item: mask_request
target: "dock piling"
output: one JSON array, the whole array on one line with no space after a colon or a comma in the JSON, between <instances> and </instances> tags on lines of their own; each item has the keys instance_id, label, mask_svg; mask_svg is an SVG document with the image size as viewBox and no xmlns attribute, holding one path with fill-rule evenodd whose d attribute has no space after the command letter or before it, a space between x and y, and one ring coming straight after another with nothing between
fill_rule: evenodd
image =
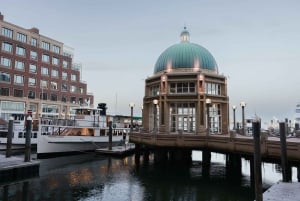
<instances>
[{"instance_id":1,"label":"dock piling","mask_svg":"<svg viewBox=\"0 0 300 201\"><path fill-rule=\"evenodd\" d=\"M30 116L28 116L26 120L26 135L25 148L25 152L24 161L26 162L30 162L31 160L31 135L32 121L32 117Z\"/></svg>"},{"instance_id":2,"label":"dock piling","mask_svg":"<svg viewBox=\"0 0 300 201\"><path fill-rule=\"evenodd\" d=\"M12 116L9 120L8 129L7 143L6 146L6 155L7 159L9 157L11 157L12 153L12 142L13 128L13 124L14 120Z\"/></svg>"},{"instance_id":3,"label":"dock piling","mask_svg":"<svg viewBox=\"0 0 300 201\"><path fill-rule=\"evenodd\" d=\"M254 140L254 170L255 190L255 200L257 201L261 201L263 200L262 193L262 181L261 164L261 160L260 141L260 123L258 120L257 122L253 122L252 125Z\"/></svg>"},{"instance_id":4,"label":"dock piling","mask_svg":"<svg viewBox=\"0 0 300 201\"><path fill-rule=\"evenodd\" d=\"M290 178L291 176L289 172L289 167L287 159L287 155L286 140L286 123L284 122L280 122L279 124L280 134L280 138L281 156L281 162L282 170L283 182L289 182L291 178Z\"/></svg>"}]
</instances>

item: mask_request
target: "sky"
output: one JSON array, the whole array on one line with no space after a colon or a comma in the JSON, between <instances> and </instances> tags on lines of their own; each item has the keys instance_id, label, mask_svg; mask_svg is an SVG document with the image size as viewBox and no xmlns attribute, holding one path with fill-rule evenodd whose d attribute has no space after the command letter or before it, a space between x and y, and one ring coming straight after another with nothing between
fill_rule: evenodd
<instances>
[{"instance_id":1,"label":"sky","mask_svg":"<svg viewBox=\"0 0 300 201\"><path fill-rule=\"evenodd\" d=\"M55 39L75 49L73 62L79 62L83 64L82 80L87 81L88 91L94 93L95 105L102 102L107 103L108 113L115 114L130 115L129 102L135 102L134 115L141 115L141 107L144 95L145 79L153 74L155 63L161 53L170 46L180 42L179 36L185 25L189 31L191 42L199 44L210 51L218 64L219 72L227 77L230 106L237 105L236 115L238 122L241 117L241 109L239 105L242 100L246 102L245 114L246 118L251 118L256 115L262 118L263 122L268 122L272 119L284 120L285 118L294 119L294 112L295 106L300 100L300 80L298 75L300 60L300 1L296 0L204 0L184 1L180 0L160 1L130 0L123 1L106 0L0 0L0 11L4 16L4 20L25 28L37 27L42 35ZM230 118L233 110L230 109Z\"/></svg>"}]
</instances>

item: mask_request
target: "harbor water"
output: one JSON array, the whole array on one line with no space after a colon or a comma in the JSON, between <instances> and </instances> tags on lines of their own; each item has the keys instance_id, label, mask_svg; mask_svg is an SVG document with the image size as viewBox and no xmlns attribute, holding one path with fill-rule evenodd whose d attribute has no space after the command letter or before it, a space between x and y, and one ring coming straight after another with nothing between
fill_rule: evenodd
<instances>
[{"instance_id":1,"label":"harbor water","mask_svg":"<svg viewBox=\"0 0 300 201\"><path fill-rule=\"evenodd\" d=\"M254 201L254 192L250 184L250 161L242 160L242 175L227 174L224 155L213 153L211 159L211 164L209 174L202 173L201 156L201 151L193 151L193 164L169 163L159 164L155 163L151 154L149 161L143 161L141 157L140 164L136 164L134 155L123 158L114 158L97 155L93 153L86 153L78 155L45 159L40 159L40 172L39 177L32 178L17 182L11 183L0 183L0 200L7 201L90 201L204 201ZM262 170L263 188L265 190L282 178L279 165L263 163ZM295 180L297 175L293 174L293 180Z\"/></svg>"}]
</instances>

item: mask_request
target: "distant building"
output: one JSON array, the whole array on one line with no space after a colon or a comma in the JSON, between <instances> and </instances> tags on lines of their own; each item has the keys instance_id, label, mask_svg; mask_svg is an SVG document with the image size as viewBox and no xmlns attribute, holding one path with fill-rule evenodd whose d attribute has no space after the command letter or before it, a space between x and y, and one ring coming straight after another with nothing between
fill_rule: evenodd
<instances>
[{"instance_id":1,"label":"distant building","mask_svg":"<svg viewBox=\"0 0 300 201\"><path fill-rule=\"evenodd\" d=\"M3 16L0 12L0 42L1 46L0 53L0 110L1 118L7 119L12 115L18 118L22 118L25 113L32 113L33 118L38 118L39 116L50 117L68 118L72 113L72 107L77 107L81 105L89 105L93 106L94 100L93 94L87 92L87 83L81 80L81 74L82 64L73 64L73 49L54 39L39 34L39 29L36 28L26 29L5 21Z\"/></svg>"},{"instance_id":2,"label":"distant building","mask_svg":"<svg viewBox=\"0 0 300 201\"><path fill-rule=\"evenodd\" d=\"M187 134L205 134L209 132L211 134L227 134L229 130L229 99L227 95L227 85L225 76L219 74L217 64L211 53L203 47L197 44L190 42L190 35L185 27L180 36L182 38L180 43L173 45L166 49L159 57L154 68L154 74L145 80L145 94L143 102L143 126L144 132L156 132L160 134L174 134L178 133Z\"/></svg>"}]
</instances>

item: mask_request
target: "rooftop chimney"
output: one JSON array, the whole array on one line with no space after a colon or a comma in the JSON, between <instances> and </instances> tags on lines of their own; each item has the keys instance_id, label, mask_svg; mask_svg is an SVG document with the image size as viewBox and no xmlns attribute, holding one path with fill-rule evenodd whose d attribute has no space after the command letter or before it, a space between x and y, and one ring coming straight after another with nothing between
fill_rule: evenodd
<instances>
[{"instance_id":1,"label":"rooftop chimney","mask_svg":"<svg viewBox=\"0 0 300 201\"><path fill-rule=\"evenodd\" d=\"M0 20L3 21L4 19L4 17L0 11Z\"/></svg>"}]
</instances>

